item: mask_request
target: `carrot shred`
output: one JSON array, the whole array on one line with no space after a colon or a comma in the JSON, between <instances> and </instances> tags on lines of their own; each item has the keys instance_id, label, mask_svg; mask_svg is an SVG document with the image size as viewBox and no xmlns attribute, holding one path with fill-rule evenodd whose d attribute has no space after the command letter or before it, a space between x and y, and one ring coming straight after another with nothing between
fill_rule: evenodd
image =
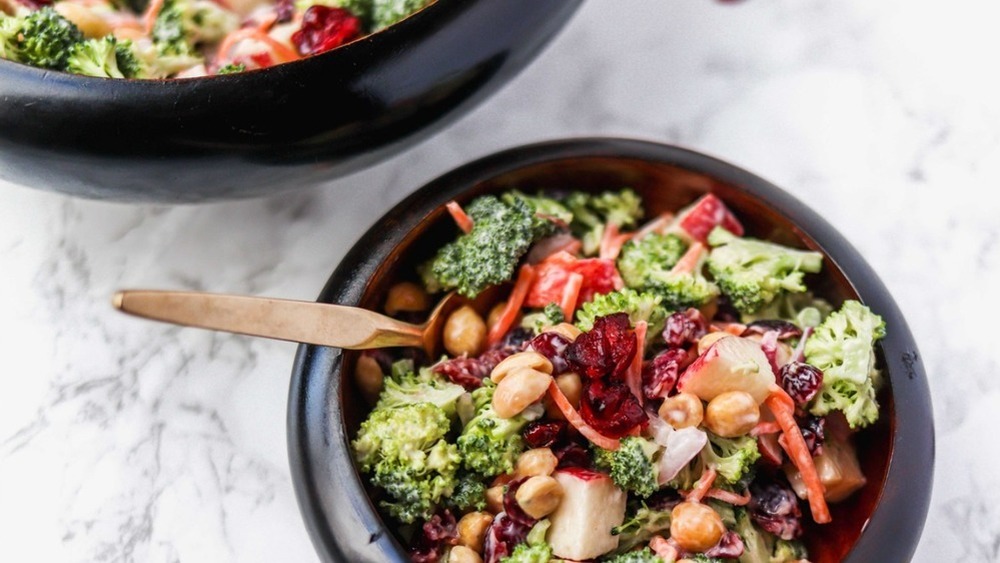
<instances>
[{"instance_id":1,"label":"carrot shred","mask_svg":"<svg viewBox=\"0 0 1000 563\"><path fill-rule=\"evenodd\" d=\"M566 285L564 287L560 305L566 322L571 322L575 311L580 292L583 286L584 276L578 273L571 273L568 278Z\"/></svg>"},{"instance_id":2,"label":"carrot shred","mask_svg":"<svg viewBox=\"0 0 1000 563\"><path fill-rule=\"evenodd\" d=\"M699 502L705 497L712 487L717 476L717 471L713 466L707 465L695 486L687 495L685 500L692 502Z\"/></svg>"},{"instance_id":3,"label":"carrot shred","mask_svg":"<svg viewBox=\"0 0 1000 563\"><path fill-rule=\"evenodd\" d=\"M617 450L620 446L620 442L618 439L610 438L601 434L595 429L586 423L581 416L569 401L558 386L553 379L549 384L548 392L554 403L570 424L580 432L580 434L596 445L607 450Z\"/></svg>"},{"instance_id":4,"label":"carrot shred","mask_svg":"<svg viewBox=\"0 0 1000 563\"><path fill-rule=\"evenodd\" d=\"M612 223L608 223L605 228L600 245L599 258L613 260L617 259L622 247L633 235L629 233L621 234L618 225Z\"/></svg>"},{"instance_id":5,"label":"carrot shred","mask_svg":"<svg viewBox=\"0 0 1000 563\"><path fill-rule=\"evenodd\" d=\"M500 341L513 324L521 308L525 298L535 277L535 270L532 266L525 264L521 268L509 298L498 320L488 333L487 344L492 345Z\"/></svg>"},{"instance_id":6,"label":"carrot shred","mask_svg":"<svg viewBox=\"0 0 1000 563\"><path fill-rule=\"evenodd\" d=\"M165 0L151 0L147 8L142 17L144 30L146 35L150 35L152 32L156 21L165 4Z\"/></svg>"},{"instance_id":7,"label":"carrot shred","mask_svg":"<svg viewBox=\"0 0 1000 563\"><path fill-rule=\"evenodd\" d=\"M632 393L638 400L641 406L644 402L644 397L642 391L642 363L644 352L645 341L648 325L646 321L639 321L636 325L634 331L637 341L636 353L625 374L625 380L627 385Z\"/></svg>"},{"instance_id":8,"label":"carrot shred","mask_svg":"<svg viewBox=\"0 0 1000 563\"><path fill-rule=\"evenodd\" d=\"M799 428L794 418L795 403L781 387L773 386L770 393L765 402L774 415L776 420L782 429L786 450L792 462L799 471L806 487L808 499L814 521L820 524L828 523L832 520L824 495L824 488L819 478L814 462Z\"/></svg>"},{"instance_id":9,"label":"carrot shred","mask_svg":"<svg viewBox=\"0 0 1000 563\"><path fill-rule=\"evenodd\" d=\"M223 60L237 43L244 40L254 40L266 44L269 49L277 58L279 62L289 62L300 58L298 54L293 50L265 33L258 28L242 28L234 31L225 37L218 49L217 60Z\"/></svg>"},{"instance_id":10,"label":"carrot shred","mask_svg":"<svg viewBox=\"0 0 1000 563\"><path fill-rule=\"evenodd\" d=\"M669 540L657 535L652 538L649 543L649 548L661 559L666 562L674 562L680 555L680 550Z\"/></svg>"},{"instance_id":11,"label":"carrot shred","mask_svg":"<svg viewBox=\"0 0 1000 563\"><path fill-rule=\"evenodd\" d=\"M750 436L757 437L768 434L773 434L781 431L781 427L777 422L769 421L764 421L758 423L749 433Z\"/></svg>"},{"instance_id":12,"label":"carrot shred","mask_svg":"<svg viewBox=\"0 0 1000 563\"><path fill-rule=\"evenodd\" d=\"M750 503L751 497L748 491L741 495L721 489L716 488L712 488L706 493L706 497L721 501L736 506L744 506Z\"/></svg>"},{"instance_id":13,"label":"carrot shred","mask_svg":"<svg viewBox=\"0 0 1000 563\"><path fill-rule=\"evenodd\" d=\"M672 212L665 212L641 227L634 235L636 239L640 239L652 233L661 233L672 223L675 216Z\"/></svg>"},{"instance_id":14,"label":"carrot shred","mask_svg":"<svg viewBox=\"0 0 1000 563\"><path fill-rule=\"evenodd\" d=\"M471 232L473 228L473 221L470 216L466 213L456 201L449 201L445 206L460 229L467 234Z\"/></svg>"},{"instance_id":15,"label":"carrot shred","mask_svg":"<svg viewBox=\"0 0 1000 563\"><path fill-rule=\"evenodd\" d=\"M702 243L698 242L694 242L685 252L671 270L671 274L693 273L699 264L706 249Z\"/></svg>"}]
</instances>

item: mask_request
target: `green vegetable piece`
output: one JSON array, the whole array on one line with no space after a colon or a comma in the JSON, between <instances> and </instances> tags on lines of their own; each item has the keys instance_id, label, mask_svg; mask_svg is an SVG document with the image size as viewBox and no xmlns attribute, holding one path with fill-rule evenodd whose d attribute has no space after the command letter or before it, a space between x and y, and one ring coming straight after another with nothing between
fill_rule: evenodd
<instances>
[{"instance_id":1,"label":"green vegetable piece","mask_svg":"<svg viewBox=\"0 0 1000 563\"><path fill-rule=\"evenodd\" d=\"M500 563L548 563L552 557L552 552L551 547L546 544L537 544L521 543L516 546L511 554L500 559Z\"/></svg>"},{"instance_id":2,"label":"green vegetable piece","mask_svg":"<svg viewBox=\"0 0 1000 563\"><path fill-rule=\"evenodd\" d=\"M704 463L715 466L718 474L717 483L732 485L738 484L746 478L752 476L754 464L760 457L756 439L748 435L732 438L724 438L708 432L709 442L703 450L701 456Z\"/></svg>"},{"instance_id":3,"label":"green vegetable piece","mask_svg":"<svg viewBox=\"0 0 1000 563\"><path fill-rule=\"evenodd\" d=\"M538 311L524 315L520 326L531 330L537 334L552 326L565 322L565 316L560 306L555 303L549 303L542 311Z\"/></svg>"},{"instance_id":4,"label":"green vegetable piece","mask_svg":"<svg viewBox=\"0 0 1000 563\"><path fill-rule=\"evenodd\" d=\"M687 248L687 244L678 235L653 233L638 240L634 239L627 242L622 247L617 263L619 271L626 286L633 288L645 288L652 283L654 276L662 275L670 270L679 260Z\"/></svg>"},{"instance_id":5,"label":"green vegetable piece","mask_svg":"<svg viewBox=\"0 0 1000 563\"><path fill-rule=\"evenodd\" d=\"M865 427L875 422L879 415L876 393L881 384L881 375L876 366L874 344L886 335L884 320L858 301L849 300L844 302L839 310L830 314L808 339L805 345L805 360L823 372L823 384L819 393L810 406L810 412L822 417L836 409L843 412L852 428Z\"/></svg>"},{"instance_id":6,"label":"green vegetable piece","mask_svg":"<svg viewBox=\"0 0 1000 563\"><path fill-rule=\"evenodd\" d=\"M451 383L441 376L427 368L421 369L417 374L410 371L401 371L409 367L412 371L412 361L407 363L399 362L393 364L392 374L386 380L375 409L389 409L410 404L429 403L442 409L448 416L453 418L456 413L456 402L460 396L464 394L465 390L462 386Z\"/></svg>"},{"instance_id":7,"label":"green vegetable piece","mask_svg":"<svg viewBox=\"0 0 1000 563\"><path fill-rule=\"evenodd\" d=\"M216 73L218 75L235 74L247 71L246 70L246 66L242 63L234 64L235 63L230 63L219 68Z\"/></svg>"},{"instance_id":8,"label":"green vegetable piece","mask_svg":"<svg viewBox=\"0 0 1000 563\"><path fill-rule=\"evenodd\" d=\"M663 559L658 556L647 546L640 550L621 553L607 558L601 559L602 563L663 563Z\"/></svg>"},{"instance_id":9,"label":"green vegetable piece","mask_svg":"<svg viewBox=\"0 0 1000 563\"><path fill-rule=\"evenodd\" d=\"M668 535L671 521L671 514L669 510L661 511L650 508L644 503L640 503L634 514L627 515L623 523L611 530L612 535L619 536L619 544L617 551L626 552L638 546L646 544L655 535Z\"/></svg>"},{"instance_id":10,"label":"green vegetable piece","mask_svg":"<svg viewBox=\"0 0 1000 563\"><path fill-rule=\"evenodd\" d=\"M152 38L160 54L185 57L191 57L201 60L196 47L204 43L219 41L238 27L239 21L236 15L210 0L165 0L163 8L158 15L153 27Z\"/></svg>"},{"instance_id":11,"label":"green vegetable piece","mask_svg":"<svg viewBox=\"0 0 1000 563\"><path fill-rule=\"evenodd\" d=\"M583 192L574 192L564 199L563 203L572 214L571 231L581 239L583 253L587 255L597 255L606 224L612 223L622 228L634 227L644 214L641 199L633 190L627 188L616 192L609 191L598 194L591 194Z\"/></svg>"},{"instance_id":12,"label":"green vegetable piece","mask_svg":"<svg viewBox=\"0 0 1000 563\"><path fill-rule=\"evenodd\" d=\"M508 419L500 418L493 409L491 403L495 385L486 381L482 387L473 391L472 396L477 408L477 414L464 428L457 442L466 469L485 478L490 478L512 471L517 458L525 448L521 432L526 423L538 415L530 410Z\"/></svg>"},{"instance_id":13,"label":"green vegetable piece","mask_svg":"<svg viewBox=\"0 0 1000 563\"><path fill-rule=\"evenodd\" d=\"M463 474L458 480L453 492L447 500L447 504L457 509L462 512L475 511L480 511L484 509L486 505L485 496L486 486L477 476L470 474Z\"/></svg>"},{"instance_id":14,"label":"green vegetable piece","mask_svg":"<svg viewBox=\"0 0 1000 563\"><path fill-rule=\"evenodd\" d=\"M82 75L107 78L133 78L140 74L142 66L131 49L131 41L119 41L110 35L100 39L92 39L73 44L67 63L67 71Z\"/></svg>"},{"instance_id":15,"label":"green vegetable piece","mask_svg":"<svg viewBox=\"0 0 1000 563\"><path fill-rule=\"evenodd\" d=\"M667 309L662 306L662 296L648 292L641 293L628 288L604 294L596 295L592 300L584 304L576 313L576 326L585 332L591 330L596 319L608 315L621 312L627 313L633 326L640 321L646 321L648 326L646 336L646 343L651 341L661 333L667 316Z\"/></svg>"},{"instance_id":16,"label":"green vegetable piece","mask_svg":"<svg viewBox=\"0 0 1000 563\"><path fill-rule=\"evenodd\" d=\"M658 468L654 460L659 454L659 447L654 443L644 438L631 436L622 439L618 449L610 453L610 476L617 486L622 489L644 498L649 496L658 490Z\"/></svg>"},{"instance_id":17,"label":"green vegetable piece","mask_svg":"<svg viewBox=\"0 0 1000 563\"><path fill-rule=\"evenodd\" d=\"M708 267L716 282L735 307L743 313L753 313L770 303L783 292L799 293L808 290L803 282L805 273L818 273L822 266L822 255L817 252L797 250L769 242L748 238L740 238L720 227L716 227L709 235L708 242L713 248L708 260Z\"/></svg>"},{"instance_id":18,"label":"green vegetable piece","mask_svg":"<svg viewBox=\"0 0 1000 563\"><path fill-rule=\"evenodd\" d=\"M24 16L17 25L7 22L1 28L0 34L7 35L17 28L13 35L4 40L5 46L1 48L5 53L9 52L15 55L10 59L41 68L60 70L66 70L67 61L75 45L83 40L83 35L74 24L60 15L50 5Z\"/></svg>"}]
</instances>

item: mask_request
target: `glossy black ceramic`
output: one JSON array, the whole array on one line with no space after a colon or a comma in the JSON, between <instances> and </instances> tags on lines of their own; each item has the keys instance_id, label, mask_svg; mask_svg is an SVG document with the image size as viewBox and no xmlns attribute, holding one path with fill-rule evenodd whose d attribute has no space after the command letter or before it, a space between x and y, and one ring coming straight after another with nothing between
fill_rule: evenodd
<instances>
[{"instance_id":1,"label":"glossy black ceramic","mask_svg":"<svg viewBox=\"0 0 1000 563\"><path fill-rule=\"evenodd\" d=\"M474 106L505 83L534 57L574 13L582 0L440 0L396 25L328 53L268 69L218 77L156 81L97 79L41 70L0 59L0 178L25 185L94 198L178 202L258 195L301 186L353 172L412 145Z\"/></svg>"},{"instance_id":2,"label":"glossy black ceramic","mask_svg":"<svg viewBox=\"0 0 1000 563\"><path fill-rule=\"evenodd\" d=\"M428 184L383 216L348 253L319 297L319 301L377 308L389 284L454 234L454 226L442 205L452 198L464 203L476 195L508 189L616 189L628 185L640 192L650 213L677 208L706 192L714 192L736 211L750 234L824 252L824 271L810 285L833 302L858 297L886 319L888 334L877 351L889 382L879 397L883 412L879 422L859 435L858 447L868 484L848 501L831 506L834 523L808 530L811 560L817 563L843 561L858 563L909 561L917 544L930 499L934 442L931 404L924 372L911 332L889 293L857 251L820 216L769 182L721 160L676 147L623 139L580 139L521 147L484 158L453 171ZM290 388L288 427L290 462L299 503L316 548L325 561L379 562L407 560L404 552L375 509L353 463L349 444L367 410L349 376L355 354L324 347L300 346Z\"/></svg>"}]
</instances>

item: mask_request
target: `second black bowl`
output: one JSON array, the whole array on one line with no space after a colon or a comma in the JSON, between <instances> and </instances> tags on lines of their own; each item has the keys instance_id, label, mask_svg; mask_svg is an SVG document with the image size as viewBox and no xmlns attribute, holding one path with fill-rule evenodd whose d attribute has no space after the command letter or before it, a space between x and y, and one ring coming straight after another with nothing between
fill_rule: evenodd
<instances>
[{"instance_id":1,"label":"second black bowl","mask_svg":"<svg viewBox=\"0 0 1000 563\"><path fill-rule=\"evenodd\" d=\"M175 80L126 80L89 78L39 69L0 60L0 178L33 187L94 198L173 202L252 196L308 185L359 170L415 143L474 106L524 67L573 14L582 0L439 0L425 9L384 30L327 53L267 69L217 77Z\"/></svg>"}]
</instances>

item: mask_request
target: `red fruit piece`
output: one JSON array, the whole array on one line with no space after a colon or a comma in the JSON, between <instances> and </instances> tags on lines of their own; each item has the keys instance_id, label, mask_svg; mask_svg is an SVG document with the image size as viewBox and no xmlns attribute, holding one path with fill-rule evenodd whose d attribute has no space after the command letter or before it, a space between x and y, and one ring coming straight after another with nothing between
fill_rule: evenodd
<instances>
[{"instance_id":1,"label":"red fruit piece","mask_svg":"<svg viewBox=\"0 0 1000 563\"><path fill-rule=\"evenodd\" d=\"M668 317L662 334L667 346L674 348L680 348L697 343L699 339L707 333L707 323L704 317L698 309L691 308L686 311L674 313Z\"/></svg>"},{"instance_id":2,"label":"red fruit piece","mask_svg":"<svg viewBox=\"0 0 1000 563\"><path fill-rule=\"evenodd\" d=\"M555 332L545 332L529 340L528 347L548 358L553 365L553 375L559 375L568 371L569 363L566 357L567 352L572 342L567 338Z\"/></svg>"},{"instance_id":3,"label":"red fruit piece","mask_svg":"<svg viewBox=\"0 0 1000 563\"><path fill-rule=\"evenodd\" d=\"M743 226L735 216L718 197L712 194L707 194L679 213L677 225L694 239L706 245L708 235L716 226L720 226L740 237L744 234Z\"/></svg>"},{"instance_id":4,"label":"red fruit piece","mask_svg":"<svg viewBox=\"0 0 1000 563\"><path fill-rule=\"evenodd\" d=\"M563 296L563 289L569 280L571 274L576 273L583 276L583 283L578 298L577 307L593 299L595 295L608 293L622 287L623 283L613 261L600 258L578 259L567 252L557 252L536 266L536 278L525 300L525 306L540 308L552 303L560 303Z\"/></svg>"},{"instance_id":5,"label":"red fruit piece","mask_svg":"<svg viewBox=\"0 0 1000 563\"><path fill-rule=\"evenodd\" d=\"M496 563L513 552L514 547L518 544L524 542L531 527L518 522L502 511L496 516L486 534L483 557L485 563Z\"/></svg>"},{"instance_id":6,"label":"red fruit piece","mask_svg":"<svg viewBox=\"0 0 1000 563\"><path fill-rule=\"evenodd\" d=\"M805 405L814 398L821 388L823 380L823 374L821 370L807 363L791 361L780 368L780 378L781 385L798 406Z\"/></svg>"},{"instance_id":7,"label":"red fruit piece","mask_svg":"<svg viewBox=\"0 0 1000 563\"><path fill-rule=\"evenodd\" d=\"M533 421L526 426L522 433L525 443L531 448L543 448L552 446L562 439L566 428L566 421Z\"/></svg>"},{"instance_id":8,"label":"red fruit piece","mask_svg":"<svg viewBox=\"0 0 1000 563\"><path fill-rule=\"evenodd\" d=\"M645 398L651 400L667 397L674 388L677 382L681 366L688 358L688 353L681 349L673 348L660 353L652 361L645 364L642 373L642 387Z\"/></svg>"},{"instance_id":9,"label":"red fruit piece","mask_svg":"<svg viewBox=\"0 0 1000 563\"><path fill-rule=\"evenodd\" d=\"M312 5L304 13L300 29L292 34L291 40L296 47L299 53L305 56L325 52L340 46L360 36L362 32L362 25L360 19L354 16L350 11L340 8L334 8L317 5Z\"/></svg>"},{"instance_id":10,"label":"red fruit piece","mask_svg":"<svg viewBox=\"0 0 1000 563\"><path fill-rule=\"evenodd\" d=\"M629 366L637 350L637 340L626 313L617 313L595 319L593 329L582 334L569 346L566 356L571 367L580 375L590 378L598 378L607 375L619 378Z\"/></svg>"},{"instance_id":11,"label":"red fruit piece","mask_svg":"<svg viewBox=\"0 0 1000 563\"><path fill-rule=\"evenodd\" d=\"M580 414L585 422L603 435L612 438L620 438L628 434L635 428L648 420L644 411L638 400L621 380L608 380L596 379L586 383L580 406Z\"/></svg>"},{"instance_id":12,"label":"red fruit piece","mask_svg":"<svg viewBox=\"0 0 1000 563\"><path fill-rule=\"evenodd\" d=\"M424 522L412 542L410 550L411 560L416 563L432 563L438 561L444 553L448 545L455 545L458 541L457 525L455 517L449 510L445 509Z\"/></svg>"}]
</instances>

